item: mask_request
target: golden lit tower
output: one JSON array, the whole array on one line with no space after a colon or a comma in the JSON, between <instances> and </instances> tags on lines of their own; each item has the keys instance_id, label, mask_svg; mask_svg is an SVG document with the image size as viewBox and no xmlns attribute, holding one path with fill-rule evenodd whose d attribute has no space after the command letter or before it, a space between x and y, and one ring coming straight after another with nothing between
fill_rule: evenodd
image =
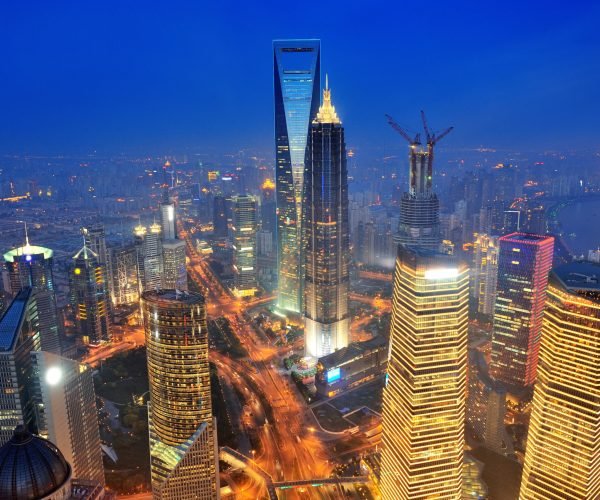
<instances>
[{"instance_id":1,"label":"golden lit tower","mask_svg":"<svg viewBox=\"0 0 600 500\"><path fill-rule=\"evenodd\" d=\"M547 292L546 307L543 320L537 376L520 495L520 499L600 499L600 265L582 262L563 265L551 273Z\"/></svg>"},{"instance_id":2,"label":"golden lit tower","mask_svg":"<svg viewBox=\"0 0 600 500\"><path fill-rule=\"evenodd\" d=\"M149 418L150 452L152 486L154 498L164 500L210 499L217 498L219 489L216 432L212 411L208 350L208 336L206 318L206 304L203 296L196 293L180 293L174 290L146 291L142 296L142 305L147 351L147 361L150 391Z\"/></svg>"},{"instance_id":3,"label":"golden lit tower","mask_svg":"<svg viewBox=\"0 0 600 500\"><path fill-rule=\"evenodd\" d=\"M466 384L468 305L469 283L467 266L457 261L455 257L427 250L400 246L396 262L387 382L383 398L381 489L383 500L428 499L432 498L461 499L462 485Z\"/></svg>"}]
</instances>

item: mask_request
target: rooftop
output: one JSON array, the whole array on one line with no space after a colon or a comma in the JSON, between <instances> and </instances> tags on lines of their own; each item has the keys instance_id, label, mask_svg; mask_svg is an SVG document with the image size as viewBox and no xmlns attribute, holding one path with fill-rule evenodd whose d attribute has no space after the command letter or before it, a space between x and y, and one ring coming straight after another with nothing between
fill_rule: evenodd
<instances>
[{"instance_id":1,"label":"rooftop","mask_svg":"<svg viewBox=\"0 0 600 500\"><path fill-rule=\"evenodd\" d=\"M0 351L9 351L12 349L20 327L23 321L28 302L31 292L31 288L25 288L19 292L3 315L0 319Z\"/></svg>"},{"instance_id":2,"label":"rooftop","mask_svg":"<svg viewBox=\"0 0 600 500\"><path fill-rule=\"evenodd\" d=\"M203 295L195 292L180 291L171 289L164 289L166 290L147 291L142 294L143 301L161 303L166 304L170 303L179 304L190 304L204 303L205 299Z\"/></svg>"},{"instance_id":3,"label":"rooftop","mask_svg":"<svg viewBox=\"0 0 600 500\"><path fill-rule=\"evenodd\" d=\"M349 361L366 353L377 348L388 346L388 339L384 336L376 336L373 338L363 342L355 342L348 345L347 347L339 349L319 359L319 363L326 369L329 369L344 364Z\"/></svg>"},{"instance_id":4,"label":"rooftop","mask_svg":"<svg viewBox=\"0 0 600 500\"><path fill-rule=\"evenodd\" d=\"M557 268L553 269L553 273L559 280L566 289L576 291L589 291L600 292L600 264L583 261L578 261L563 265Z\"/></svg>"},{"instance_id":5,"label":"rooftop","mask_svg":"<svg viewBox=\"0 0 600 500\"><path fill-rule=\"evenodd\" d=\"M53 255L53 251L50 249L44 247L27 244L21 247L13 249L5 253L3 257L6 262L14 262L17 260L22 260L22 256L28 257L26 256L43 255L43 259L50 259Z\"/></svg>"},{"instance_id":6,"label":"rooftop","mask_svg":"<svg viewBox=\"0 0 600 500\"><path fill-rule=\"evenodd\" d=\"M548 234L542 235L530 233L522 233L516 232L501 237L500 240L504 241L508 241L528 243L538 243L544 241L553 240L553 236Z\"/></svg>"}]
</instances>

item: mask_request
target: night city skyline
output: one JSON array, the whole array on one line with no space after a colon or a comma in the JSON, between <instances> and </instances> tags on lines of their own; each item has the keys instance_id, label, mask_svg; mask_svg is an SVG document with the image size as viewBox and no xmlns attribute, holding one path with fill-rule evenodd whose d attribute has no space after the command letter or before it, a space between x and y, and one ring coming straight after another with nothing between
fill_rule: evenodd
<instances>
[{"instance_id":1,"label":"night city skyline","mask_svg":"<svg viewBox=\"0 0 600 500\"><path fill-rule=\"evenodd\" d=\"M0 395L0 500L600 500L600 103L600 4L479 5L435 2L417 6L383 2L168 4L108 1L101 5L32 3L4 8L0 43L6 49L0 71Z\"/></svg>"}]
</instances>

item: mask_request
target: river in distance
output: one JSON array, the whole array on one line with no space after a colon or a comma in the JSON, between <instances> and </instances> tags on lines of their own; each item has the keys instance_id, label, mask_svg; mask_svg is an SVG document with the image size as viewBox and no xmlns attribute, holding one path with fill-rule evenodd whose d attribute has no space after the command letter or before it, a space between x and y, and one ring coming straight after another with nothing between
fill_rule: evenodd
<instances>
[{"instance_id":1,"label":"river in distance","mask_svg":"<svg viewBox=\"0 0 600 500\"><path fill-rule=\"evenodd\" d=\"M583 255L587 258L588 251L600 248L600 199L592 199L572 203L561 209L558 218L563 233L563 237L570 250L577 256Z\"/></svg>"}]
</instances>

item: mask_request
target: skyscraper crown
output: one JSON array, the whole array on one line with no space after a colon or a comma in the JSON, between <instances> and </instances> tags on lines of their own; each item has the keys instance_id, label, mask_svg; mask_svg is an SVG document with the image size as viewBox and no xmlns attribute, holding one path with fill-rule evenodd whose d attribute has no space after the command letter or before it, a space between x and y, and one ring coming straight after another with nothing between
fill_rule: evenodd
<instances>
[{"instance_id":1,"label":"skyscraper crown","mask_svg":"<svg viewBox=\"0 0 600 500\"><path fill-rule=\"evenodd\" d=\"M341 120L339 118L331 101L331 91L328 86L328 78L326 74L326 83L325 88L323 91L323 102L319 109L316 117L313 123L328 123L341 124Z\"/></svg>"}]
</instances>

